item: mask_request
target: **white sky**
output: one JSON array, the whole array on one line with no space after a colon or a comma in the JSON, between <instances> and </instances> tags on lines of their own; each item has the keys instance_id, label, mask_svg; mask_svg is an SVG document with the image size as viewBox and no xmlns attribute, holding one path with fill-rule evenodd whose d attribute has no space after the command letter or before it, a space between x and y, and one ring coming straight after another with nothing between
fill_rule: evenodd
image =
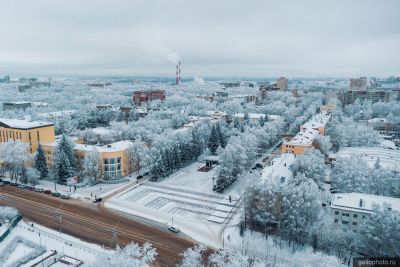
<instances>
[{"instance_id":1,"label":"white sky","mask_svg":"<svg viewBox=\"0 0 400 267\"><path fill-rule=\"evenodd\" d=\"M174 61L177 54L182 58L182 76L222 76L273 77L282 75L292 77L340 77L400 75L400 0L286 0L282 1L258 0L113 0L0 0L0 75L123 75L174 76Z\"/></svg>"}]
</instances>

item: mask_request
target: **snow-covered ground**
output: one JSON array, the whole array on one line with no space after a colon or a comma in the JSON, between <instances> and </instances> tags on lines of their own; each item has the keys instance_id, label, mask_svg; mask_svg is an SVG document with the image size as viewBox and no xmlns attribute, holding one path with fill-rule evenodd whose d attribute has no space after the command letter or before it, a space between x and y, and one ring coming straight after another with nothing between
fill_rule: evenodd
<instances>
[{"instance_id":1,"label":"snow-covered ground","mask_svg":"<svg viewBox=\"0 0 400 267\"><path fill-rule=\"evenodd\" d=\"M222 246L221 232L228 222L230 217L237 207L240 196L235 186L223 194L214 193L212 190L213 182L212 178L215 174L214 168L208 172L197 171L206 164L203 162L195 162L173 174L169 177L159 182L155 182L145 181L119 194L104 203L106 207L116 209L128 213L133 214L163 223L167 226L173 222L175 226L178 226L182 232L197 240L216 247Z\"/></svg>"},{"instance_id":2,"label":"snow-covered ground","mask_svg":"<svg viewBox=\"0 0 400 267\"><path fill-rule=\"evenodd\" d=\"M22 221L17 224L17 225L11 232L0 244L0 253L8 247L13 241L18 236L23 238L45 248L45 253L21 266L27 267L43 259L47 262L54 262L55 258L59 258L65 255L83 261L85 267L85 263L92 263L97 259L98 255L106 253L112 253L112 250L106 250L97 245L88 243L71 236L65 234L61 234L56 231L47 228L36 224L32 226ZM6 267L10 263L14 262L28 253L33 249L19 242L17 246L12 254L8 257L6 262L2 266ZM58 264L57 266L66 266ZM50 258L46 259L47 255ZM56 251L55 255L53 251Z\"/></svg>"}]
</instances>

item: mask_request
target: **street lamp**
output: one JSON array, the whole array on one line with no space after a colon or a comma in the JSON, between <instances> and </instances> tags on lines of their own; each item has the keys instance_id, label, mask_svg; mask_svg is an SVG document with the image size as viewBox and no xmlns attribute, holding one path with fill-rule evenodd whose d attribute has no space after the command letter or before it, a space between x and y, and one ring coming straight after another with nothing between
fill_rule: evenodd
<instances>
[{"instance_id":1,"label":"street lamp","mask_svg":"<svg viewBox=\"0 0 400 267\"><path fill-rule=\"evenodd\" d=\"M215 184L214 186L215 177L213 175L212 179L213 183L213 190L214 188Z\"/></svg>"},{"instance_id":2,"label":"street lamp","mask_svg":"<svg viewBox=\"0 0 400 267\"><path fill-rule=\"evenodd\" d=\"M61 213L57 213L56 216L57 221L58 219L59 225L59 231L61 235L61 228L62 214Z\"/></svg>"}]
</instances>

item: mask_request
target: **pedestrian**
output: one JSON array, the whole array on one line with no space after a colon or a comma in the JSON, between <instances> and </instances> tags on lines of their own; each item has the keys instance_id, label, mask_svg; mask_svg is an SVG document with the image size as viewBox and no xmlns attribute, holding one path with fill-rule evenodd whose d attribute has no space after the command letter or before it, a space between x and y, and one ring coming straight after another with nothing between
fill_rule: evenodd
<instances>
[{"instance_id":1,"label":"pedestrian","mask_svg":"<svg viewBox=\"0 0 400 267\"><path fill-rule=\"evenodd\" d=\"M229 202L231 203L232 200L230 194L229 197Z\"/></svg>"},{"instance_id":2,"label":"pedestrian","mask_svg":"<svg viewBox=\"0 0 400 267\"><path fill-rule=\"evenodd\" d=\"M91 194L91 198L93 196L92 192Z\"/></svg>"}]
</instances>

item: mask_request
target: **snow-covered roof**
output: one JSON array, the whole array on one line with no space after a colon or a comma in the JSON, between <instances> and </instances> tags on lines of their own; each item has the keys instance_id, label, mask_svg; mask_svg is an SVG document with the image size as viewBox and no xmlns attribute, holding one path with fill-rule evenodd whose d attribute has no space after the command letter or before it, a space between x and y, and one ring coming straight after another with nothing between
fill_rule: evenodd
<instances>
[{"instance_id":1,"label":"snow-covered roof","mask_svg":"<svg viewBox=\"0 0 400 267\"><path fill-rule=\"evenodd\" d=\"M91 130L94 134L99 135L107 135L113 132L114 131L110 129L105 127L98 127L96 128L92 128Z\"/></svg>"},{"instance_id":2,"label":"snow-covered roof","mask_svg":"<svg viewBox=\"0 0 400 267\"><path fill-rule=\"evenodd\" d=\"M59 118L65 116L69 116L77 112L77 110L65 110L63 111L56 111L54 112L40 113L36 115L42 118Z\"/></svg>"},{"instance_id":3,"label":"snow-covered roof","mask_svg":"<svg viewBox=\"0 0 400 267\"><path fill-rule=\"evenodd\" d=\"M76 144L75 145L74 149L76 150L89 152L90 151L96 150L101 153L108 152L114 152L123 151L127 149L132 143L131 141L125 141L120 141L106 145L102 146L96 145ZM59 139L58 138L55 142L47 143L43 145L55 147L58 145Z\"/></svg>"},{"instance_id":4,"label":"snow-covered roof","mask_svg":"<svg viewBox=\"0 0 400 267\"><path fill-rule=\"evenodd\" d=\"M21 129L25 130L26 129L38 128L43 127L55 125L53 123L40 121L18 120L20 119L6 119L0 118L0 126L3 126L9 128Z\"/></svg>"},{"instance_id":5,"label":"snow-covered roof","mask_svg":"<svg viewBox=\"0 0 400 267\"><path fill-rule=\"evenodd\" d=\"M374 119L370 119L369 118L368 123L384 123L388 122L388 119L384 118L372 118Z\"/></svg>"},{"instance_id":6,"label":"snow-covered roof","mask_svg":"<svg viewBox=\"0 0 400 267\"><path fill-rule=\"evenodd\" d=\"M298 133L295 135L293 139L289 141L285 141L284 144L290 145L311 146L315 138L319 135L319 128L324 128L326 124L329 120L331 115L325 112L322 112L315 115L302 125L302 130Z\"/></svg>"},{"instance_id":7,"label":"snow-covered roof","mask_svg":"<svg viewBox=\"0 0 400 267\"><path fill-rule=\"evenodd\" d=\"M264 118L265 116L265 114L259 113L248 113L249 119L252 120L257 120L261 118ZM235 117L242 119L243 118L244 118L245 113L237 113L232 116Z\"/></svg>"},{"instance_id":8,"label":"snow-covered roof","mask_svg":"<svg viewBox=\"0 0 400 267\"><path fill-rule=\"evenodd\" d=\"M269 178L269 177L274 178L278 178L285 177L286 179L291 178L293 174L289 167L294 163L295 159L294 154L289 153L285 153L276 157L262 170L261 175L262 180L265 180Z\"/></svg>"},{"instance_id":9,"label":"snow-covered roof","mask_svg":"<svg viewBox=\"0 0 400 267\"><path fill-rule=\"evenodd\" d=\"M220 111L207 111L207 115L212 116L226 116L227 114L227 113Z\"/></svg>"},{"instance_id":10,"label":"snow-covered roof","mask_svg":"<svg viewBox=\"0 0 400 267\"><path fill-rule=\"evenodd\" d=\"M30 104L30 102L24 101L15 101L11 102L5 102L3 103L10 104L17 104L15 105L22 104Z\"/></svg>"},{"instance_id":11,"label":"snow-covered roof","mask_svg":"<svg viewBox=\"0 0 400 267\"><path fill-rule=\"evenodd\" d=\"M372 213L373 209L373 204L378 204L381 206L385 203L394 211L400 211L400 198L395 198L375 195L356 193L342 193L338 194L334 194L331 204L331 208L334 208L344 210L355 211L359 212Z\"/></svg>"},{"instance_id":12,"label":"snow-covered roof","mask_svg":"<svg viewBox=\"0 0 400 267\"><path fill-rule=\"evenodd\" d=\"M367 163L372 169L377 160L379 157L379 163L382 168L392 171L400 172L400 151L398 150L389 149L378 147L344 147L339 149L337 153L337 158L350 158L356 155L361 156Z\"/></svg>"},{"instance_id":13,"label":"snow-covered roof","mask_svg":"<svg viewBox=\"0 0 400 267\"><path fill-rule=\"evenodd\" d=\"M326 123L328 122L330 118L330 114L329 114L325 112L322 112L315 115L304 124L302 126L303 128L310 129L314 129L321 128L325 127Z\"/></svg>"}]
</instances>

